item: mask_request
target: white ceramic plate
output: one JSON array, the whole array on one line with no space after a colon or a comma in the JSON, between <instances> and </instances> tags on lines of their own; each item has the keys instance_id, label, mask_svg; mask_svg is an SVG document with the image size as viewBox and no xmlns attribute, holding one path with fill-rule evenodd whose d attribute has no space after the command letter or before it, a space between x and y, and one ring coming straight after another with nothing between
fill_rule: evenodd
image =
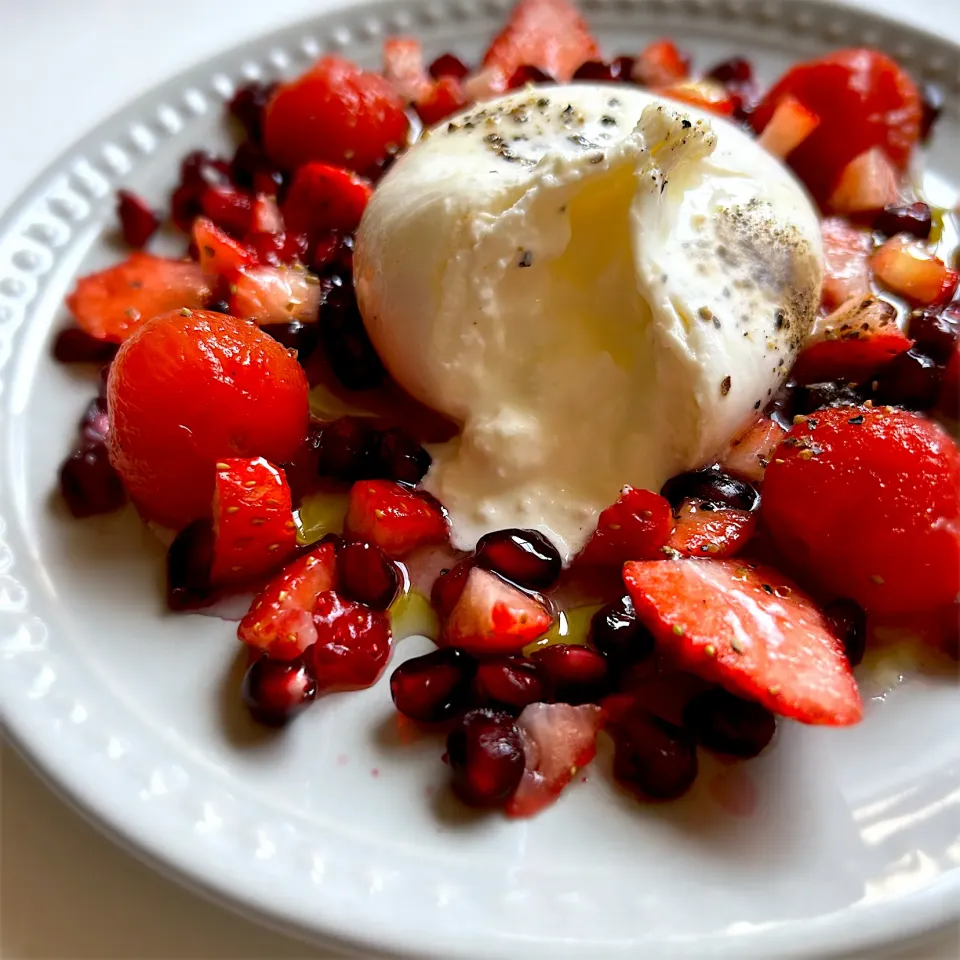
<instances>
[{"instance_id":1,"label":"white ceramic plate","mask_svg":"<svg viewBox=\"0 0 960 960\"><path fill-rule=\"evenodd\" d=\"M57 787L111 834L184 882L285 930L362 950L445 957L807 957L843 954L906 938L956 917L960 903L960 709L952 670L937 662L894 663L865 677L871 698L863 725L846 731L816 730L783 723L775 745L757 762L730 770L707 765L692 796L666 807L638 806L611 786L603 756L551 811L530 822L468 817L446 798L439 743L398 743L386 682L364 693L327 697L279 736L258 732L244 718L238 703L240 664L232 625L208 617L167 614L162 602L162 549L131 513L80 523L66 518L51 496L57 468L93 386L49 359L50 339L65 317L61 303L75 276L118 257L110 241L114 189L127 184L159 201L173 183L178 158L190 148L227 148L221 105L241 79L298 71L321 52L338 50L373 65L386 32L415 32L432 55L450 49L472 60L502 21L509 0L438 2L399 0L328 15L217 57L145 96L95 130L40 177L0 225L0 704L7 733ZM960 50L934 38L866 14L807 0L683 0L615 3L592 0L582 5L608 52L631 51L655 35L675 34L703 65L737 52L752 57L766 81L798 58L843 45L879 45L897 56L918 79L939 81L949 100L929 162L946 200L960 177ZM423 651L413 639L401 645L401 658Z\"/></svg>"}]
</instances>

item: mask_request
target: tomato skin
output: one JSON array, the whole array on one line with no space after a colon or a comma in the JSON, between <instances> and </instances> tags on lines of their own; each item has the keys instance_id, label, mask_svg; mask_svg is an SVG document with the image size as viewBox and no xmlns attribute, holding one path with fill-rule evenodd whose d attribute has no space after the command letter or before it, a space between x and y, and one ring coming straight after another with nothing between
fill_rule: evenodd
<instances>
[{"instance_id":1,"label":"tomato skin","mask_svg":"<svg viewBox=\"0 0 960 960\"><path fill-rule=\"evenodd\" d=\"M824 57L792 67L771 89L751 117L754 129L761 132L770 120L779 102L787 96L792 96L820 118L820 125L789 155L789 162L822 207L830 196L844 167L857 156L874 147L881 147L900 173L906 169L913 147L919 141L922 110L920 95L913 81L892 59L873 49L853 48L834 52Z\"/></svg>"},{"instance_id":2,"label":"tomato skin","mask_svg":"<svg viewBox=\"0 0 960 960\"><path fill-rule=\"evenodd\" d=\"M791 429L767 469L761 510L764 522L787 563L830 593L855 600L868 610L884 613L929 610L952 603L960 587L960 454L951 438L936 424L916 414L892 408L845 407L819 410Z\"/></svg>"},{"instance_id":3,"label":"tomato skin","mask_svg":"<svg viewBox=\"0 0 960 960\"><path fill-rule=\"evenodd\" d=\"M268 155L282 168L291 170L310 162L320 162L347 168L360 173L369 173L392 152L405 143L409 125L402 100L386 79L377 74L365 71L342 57L328 56L322 58L303 75L279 87L267 107L264 122L264 138Z\"/></svg>"},{"instance_id":4,"label":"tomato skin","mask_svg":"<svg viewBox=\"0 0 960 960\"><path fill-rule=\"evenodd\" d=\"M307 379L293 355L254 325L222 314L199 310L171 312L152 319L125 341L111 367L107 388L110 423L108 446L111 462L119 473L131 497L146 518L177 529L211 512L216 463L227 458L264 456L272 462L290 461L305 439L309 416Z\"/></svg>"}]
</instances>

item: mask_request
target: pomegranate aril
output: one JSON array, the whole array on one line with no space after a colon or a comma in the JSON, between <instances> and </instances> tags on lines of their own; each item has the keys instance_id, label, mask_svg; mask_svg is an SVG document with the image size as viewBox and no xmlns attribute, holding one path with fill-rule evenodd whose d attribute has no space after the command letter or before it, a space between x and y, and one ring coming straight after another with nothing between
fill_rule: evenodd
<instances>
[{"instance_id":1,"label":"pomegranate aril","mask_svg":"<svg viewBox=\"0 0 960 960\"><path fill-rule=\"evenodd\" d=\"M237 90L228 105L229 113L237 119L243 127L250 140L260 142L262 135L262 127L264 111L276 87L276 84L267 84L257 81L253 81Z\"/></svg>"},{"instance_id":2,"label":"pomegranate aril","mask_svg":"<svg viewBox=\"0 0 960 960\"><path fill-rule=\"evenodd\" d=\"M556 80L551 75L537 67L529 65L524 65L517 68L508 80L508 89L514 89L529 84L555 84Z\"/></svg>"},{"instance_id":3,"label":"pomegranate aril","mask_svg":"<svg viewBox=\"0 0 960 960\"><path fill-rule=\"evenodd\" d=\"M143 198L127 190L118 190L117 214L125 242L130 246L138 249L144 247L160 226L160 217L147 203Z\"/></svg>"},{"instance_id":4,"label":"pomegranate aril","mask_svg":"<svg viewBox=\"0 0 960 960\"><path fill-rule=\"evenodd\" d=\"M230 179L234 186L246 191L276 196L284 184L283 174L272 162L258 143L248 140L239 144L230 162L229 169Z\"/></svg>"},{"instance_id":5,"label":"pomegranate aril","mask_svg":"<svg viewBox=\"0 0 960 960\"><path fill-rule=\"evenodd\" d=\"M447 755L452 772L454 792L466 803L474 807L488 808L500 805L513 793L520 781L524 770L524 753L519 731L509 713L486 708L481 708L467 712L447 738Z\"/></svg>"},{"instance_id":6,"label":"pomegranate aril","mask_svg":"<svg viewBox=\"0 0 960 960\"><path fill-rule=\"evenodd\" d=\"M888 237L894 236L901 233L907 233L919 239L926 240L930 235L932 227L932 214L930 206L922 201L911 204L888 204L873 222L874 229Z\"/></svg>"},{"instance_id":7,"label":"pomegranate aril","mask_svg":"<svg viewBox=\"0 0 960 960\"><path fill-rule=\"evenodd\" d=\"M376 682L388 662L393 644L389 620L385 613L370 610L359 603L341 597L334 591L324 591L317 599L313 616L318 636L317 641L310 649L312 667L320 691L366 688Z\"/></svg>"},{"instance_id":8,"label":"pomegranate aril","mask_svg":"<svg viewBox=\"0 0 960 960\"><path fill-rule=\"evenodd\" d=\"M225 314L229 314L230 310L230 305L226 300L220 299L212 301L206 305L206 309L212 312Z\"/></svg>"},{"instance_id":9,"label":"pomegranate aril","mask_svg":"<svg viewBox=\"0 0 960 960\"><path fill-rule=\"evenodd\" d=\"M476 565L497 573L521 587L543 590L553 586L559 577L562 569L562 560L556 547L539 531L510 528L485 534L478 542L476 548Z\"/></svg>"},{"instance_id":10,"label":"pomegranate aril","mask_svg":"<svg viewBox=\"0 0 960 960\"><path fill-rule=\"evenodd\" d=\"M61 466L59 478L60 491L70 512L74 517L81 518L112 512L123 506L126 501L126 494L120 478L110 463L105 445L101 443L89 443L76 450Z\"/></svg>"},{"instance_id":11,"label":"pomegranate aril","mask_svg":"<svg viewBox=\"0 0 960 960\"><path fill-rule=\"evenodd\" d=\"M632 73L636 58L632 56L622 55L613 59L612 64L617 71L620 82L627 83L632 83Z\"/></svg>"},{"instance_id":12,"label":"pomegranate aril","mask_svg":"<svg viewBox=\"0 0 960 960\"><path fill-rule=\"evenodd\" d=\"M321 307L319 324L321 339L333 372L344 386L352 390L371 389L380 385L386 377L386 371L368 336L351 287L341 283L331 289L325 302Z\"/></svg>"},{"instance_id":13,"label":"pomegranate aril","mask_svg":"<svg viewBox=\"0 0 960 960\"><path fill-rule=\"evenodd\" d=\"M111 361L119 348L119 344L95 338L78 327L70 327L60 331L53 344L53 355L60 363L93 363L102 364Z\"/></svg>"},{"instance_id":14,"label":"pomegranate aril","mask_svg":"<svg viewBox=\"0 0 960 960\"><path fill-rule=\"evenodd\" d=\"M759 494L751 484L723 473L715 468L705 468L676 476L668 480L661 489L661 495L666 498L675 510L679 508L685 500L692 499L743 510L754 510L759 503Z\"/></svg>"},{"instance_id":15,"label":"pomegranate aril","mask_svg":"<svg viewBox=\"0 0 960 960\"><path fill-rule=\"evenodd\" d=\"M241 695L254 720L267 726L282 726L291 720L315 699L318 686L303 660L281 661L261 656L250 664L243 679Z\"/></svg>"},{"instance_id":16,"label":"pomegranate aril","mask_svg":"<svg viewBox=\"0 0 960 960\"><path fill-rule=\"evenodd\" d=\"M908 321L907 334L915 341L914 348L941 364L946 364L953 354L960 331L960 308L955 312L929 309L913 311Z\"/></svg>"},{"instance_id":17,"label":"pomegranate aril","mask_svg":"<svg viewBox=\"0 0 960 960\"><path fill-rule=\"evenodd\" d=\"M468 574L473 567L473 558L469 557L459 562L452 568L443 570L434 583L431 590L431 604L443 620L449 617L463 592Z\"/></svg>"},{"instance_id":18,"label":"pomegranate aril","mask_svg":"<svg viewBox=\"0 0 960 960\"><path fill-rule=\"evenodd\" d=\"M809 414L824 407L832 407L861 404L865 398L855 386L841 381L830 381L801 386L797 386L793 395L793 409L796 414Z\"/></svg>"},{"instance_id":19,"label":"pomegranate aril","mask_svg":"<svg viewBox=\"0 0 960 960\"><path fill-rule=\"evenodd\" d=\"M313 323L302 323L294 321L287 323L276 323L262 325L260 329L289 349L297 350L297 359L302 363L311 355L318 345L318 338L317 325Z\"/></svg>"},{"instance_id":20,"label":"pomegranate aril","mask_svg":"<svg viewBox=\"0 0 960 960\"><path fill-rule=\"evenodd\" d=\"M617 82L621 80L621 64L617 59L609 63L601 61L587 61L578 68L573 76L573 80L578 81L607 82Z\"/></svg>"},{"instance_id":21,"label":"pomegranate aril","mask_svg":"<svg viewBox=\"0 0 960 960\"><path fill-rule=\"evenodd\" d=\"M921 103L922 107L921 128L921 141L926 142L930 137L933 129L943 110L944 104L944 97L942 91L934 85L926 84L921 87Z\"/></svg>"},{"instance_id":22,"label":"pomegranate aril","mask_svg":"<svg viewBox=\"0 0 960 960\"><path fill-rule=\"evenodd\" d=\"M604 606L592 616L590 631L590 642L607 660L611 668L616 671L646 659L653 654L655 642L652 633L637 619L631 598L626 594L618 600Z\"/></svg>"},{"instance_id":23,"label":"pomegranate aril","mask_svg":"<svg viewBox=\"0 0 960 960\"><path fill-rule=\"evenodd\" d=\"M392 428L385 431L376 433L371 439L367 452L369 476L372 478L389 479L414 486L418 484L426 474L431 464L431 458L428 452L416 441L399 428Z\"/></svg>"},{"instance_id":24,"label":"pomegranate aril","mask_svg":"<svg viewBox=\"0 0 960 960\"><path fill-rule=\"evenodd\" d=\"M430 65L428 69L430 76L434 79L438 79L445 76L450 76L460 80L464 79L470 72L469 67L458 58L452 54L446 53L435 59Z\"/></svg>"},{"instance_id":25,"label":"pomegranate aril","mask_svg":"<svg viewBox=\"0 0 960 960\"><path fill-rule=\"evenodd\" d=\"M362 418L344 417L323 427L319 437L317 447L318 455L317 468L319 475L349 482L367 478L367 459L368 447L374 432L368 421Z\"/></svg>"},{"instance_id":26,"label":"pomegranate aril","mask_svg":"<svg viewBox=\"0 0 960 960\"><path fill-rule=\"evenodd\" d=\"M861 663L866 649L867 633L867 621L865 612L855 601L843 598L832 601L823 608L823 612L834 634L843 645L850 665L855 666Z\"/></svg>"},{"instance_id":27,"label":"pomegranate aril","mask_svg":"<svg viewBox=\"0 0 960 960\"><path fill-rule=\"evenodd\" d=\"M211 519L202 518L192 522L178 532L168 549L166 561L167 587L167 604L173 610L190 609L208 604L211 600L210 574L213 560L214 538Z\"/></svg>"},{"instance_id":28,"label":"pomegranate aril","mask_svg":"<svg viewBox=\"0 0 960 960\"><path fill-rule=\"evenodd\" d=\"M877 377L873 398L880 403L898 406L908 410L923 411L931 409L936 405L940 395L943 371L933 360L913 347L893 358Z\"/></svg>"},{"instance_id":29,"label":"pomegranate aril","mask_svg":"<svg viewBox=\"0 0 960 960\"><path fill-rule=\"evenodd\" d=\"M400 590L400 576L396 565L374 544L363 542L352 542L344 545L337 554L340 591L343 596L361 603L374 610L386 610L392 603Z\"/></svg>"},{"instance_id":30,"label":"pomegranate aril","mask_svg":"<svg viewBox=\"0 0 960 960\"><path fill-rule=\"evenodd\" d=\"M529 704L543 701L546 695L545 685L538 666L529 660L518 658L499 658L483 661L478 665L473 683L474 700L481 705L507 709L518 715Z\"/></svg>"},{"instance_id":31,"label":"pomegranate aril","mask_svg":"<svg viewBox=\"0 0 960 960\"><path fill-rule=\"evenodd\" d=\"M237 237L245 235L250 228L252 220L253 198L248 194L230 187L214 186L205 190L201 196L201 208L203 213L218 226Z\"/></svg>"},{"instance_id":32,"label":"pomegranate aril","mask_svg":"<svg viewBox=\"0 0 960 960\"><path fill-rule=\"evenodd\" d=\"M105 443L109 426L109 420L105 397L99 396L90 402L80 421L79 427L83 439L91 443Z\"/></svg>"},{"instance_id":33,"label":"pomegranate aril","mask_svg":"<svg viewBox=\"0 0 960 960\"><path fill-rule=\"evenodd\" d=\"M752 112L760 97L760 90L754 75L752 64L744 58L734 57L717 64L705 75L705 79L713 80L721 84L735 100L734 117L742 121Z\"/></svg>"},{"instance_id":34,"label":"pomegranate aril","mask_svg":"<svg viewBox=\"0 0 960 960\"><path fill-rule=\"evenodd\" d=\"M552 701L568 703L574 705L598 702L608 691L608 664L603 655L585 646L562 644L552 644L534 652L530 658L546 679Z\"/></svg>"},{"instance_id":35,"label":"pomegranate aril","mask_svg":"<svg viewBox=\"0 0 960 960\"><path fill-rule=\"evenodd\" d=\"M695 696L686 706L683 713L683 727L706 749L722 754L744 758L755 757L768 745L776 729L775 715L759 704L740 698L720 688L715 688Z\"/></svg>"},{"instance_id":36,"label":"pomegranate aril","mask_svg":"<svg viewBox=\"0 0 960 960\"><path fill-rule=\"evenodd\" d=\"M180 185L194 187L202 190L209 186L216 185L227 185L229 181L229 163L221 158L215 156L206 151L198 150L187 154L181 162L180 173Z\"/></svg>"},{"instance_id":37,"label":"pomegranate aril","mask_svg":"<svg viewBox=\"0 0 960 960\"><path fill-rule=\"evenodd\" d=\"M615 745L613 770L615 779L642 799L667 800L678 798L689 790L696 778L698 770L698 761L695 743L685 731L653 715L640 710L635 710L608 728Z\"/></svg>"},{"instance_id":38,"label":"pomegranate aril","mask_svg":"<svg viewBox=\"0 0 960 960\"><path fill-rule=\"evenodd\" d=\"M457 648L447 647L406 661L393 672L390 681L391 696L398 711L406 717L421 723L440 723L462 713L469 705L476 662L469 654Z\"/></svg>"}]
</instances>

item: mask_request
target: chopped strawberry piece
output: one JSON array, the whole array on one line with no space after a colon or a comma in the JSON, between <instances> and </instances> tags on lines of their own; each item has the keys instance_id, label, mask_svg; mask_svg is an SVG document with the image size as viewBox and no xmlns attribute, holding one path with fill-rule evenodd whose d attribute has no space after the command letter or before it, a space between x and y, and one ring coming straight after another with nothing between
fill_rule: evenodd
<instances>
[{"instance_id":1,"label":"chopped strawberry piece","mask_svg":"<svg viewBox=\"0 0 960 960\"><path fill-rule=\"evenodd\" d=\"M442 76L434 82L430 88L416 103L416 110L424 125L431 126L440 122L465 107L468 101L462 81L453 76Z\"/></svg>"},{"instance_id":2,"label":"chopped strawberry piece","mask_svg":"<svg viewBox=\"0 0 960 960\"><path fill-rule=\"evenodd\" d=\"M390 37L385 40L383 48L383 74L400 96L409 103L417 103L426 95L433 84L424 64L422 48L419 40L407 37Z\"/></svg>"},{"instance_id":3,"label":"chopped strawberry piece","mask_svg":"<svg viewBox=\"0 0 960 960\"><path fill-rule=\"evenodd\" d=\"M448 618L452 612L464 589L467 577L473 566L473 557L468 557L449 569L442 572L435 581L431 590L431 603L441 618Z\"/></svg>"},{"instance_id":4,"label":"chopped strawberry piece","mask_svg":"<svg viewBox=\"0 0 960 960\"><path fill-rule=\"evenodd\" d=\"M892 59L873 49L847 49L793 67L770 90L751 116L751 123L758 132L764 131L782 101L789 96L819 118L821 122L790 155L789 162L820 204L825 204L833 192L844 168L857 156L875 147L883 148L897 171L905 171L919 136L922 111L920 95L913 81Z\"/></svg>"},{"instance_id":5,"label":"chopped strawberry piece","mask_svg":"<svg viewBox=\"0 0 960 960\"><path fill-rule=\"evenodd\" d=\"M250 233L280 234L284 232L285 223L276 199L273 195L259 193L255 196L251 214L251 222Z\"/></svg>"},{"instance_id":6,"label":"chopped strawberry piece","mask_svg":"<svg viewBox=\"0 0 960 960\"><path fill-rule=\"evenodd\" d=\"M650 44L635 58L631 71L631 81L650 87L668 87L680 83L689 77L690 60L689 56L681 52L670 39L661 39Z\"/></svg>"},{"instance_id":7,"label":"chopped strawberry piece","mask_svg":"<svg viewBox=\"0 0 960 960\"><path fill-rule=\"evenodd\" d=\"M819 410L791 429L768 467L761 506L765 524L785 559L832 593L855 601L868 610L883 612L926 610L950 604L960 590L960 455L953 440L932 421L900 409L848 407Z\"/></svg>"},{"instance_id":8,"label":"chopped strawberry piece","mask_svg":"<svg viewBox=\"0 0 960 960\"><path fill-rule=\"evenodd\" d=\"M708 80L699 80L655 88L655 93L723 117L730 117L736 108L737 102L734 96L730 94L724 86L716 82Z\"/></svg>"},{"instance_id":9,"label":"chopped strawberry piece","mask_svg":"<svg viewBox=\"0 0 960 960\"><path fill-rule=\"evenodd\" d=\"M507 25L494 40L483 59L483 67L497 67L507 79L521 66L538 67L559 82L568 82L576 71L585 61L599 59L599 47L576 8L567 0L521 0L514 8Z\"/></svg>"},{"instance_id":10,"label":"chopped strawberry piece","mask_svg":"<svg viewBox=\"0 0 960 960\"><path fill-rule=\"evenodd\" d=\"M469 571L460 596L444 626L443 641L444 645L460 647L477 656L495 656L515 653L548 630L553 618L543 603L533 596L502 580L494 573L475 567Z\"/></svg>"},{"instance_id":11,"label":"chopped strawberry piece","mask_svg":"<svg viewBox=\"0 0 960 960\"><path fill-rule=\"evenodd\" d=\"M200 267L208 277L223 277L246 266L253 266L257 262L248 247L233 238L207 218L199 217L194 221L192 233L197 248Z\"/></svg>"},{"instance_id":12,"label":"chopped strawberry piece","mask_svg":"<svg viewBox=\"0 0 960 960\"><path fill-rule=\"evenodd\" d=\"M130 246L138 249L144 247L159 228L161 221L158 215L141 196L126 190L118 190L117 214L125 242Z\"/></svg>"},{"instance_id":13,"label":"chopped strawberry piece","mask_svg":"<svg viewBox=\"0 0 960 960\"><path fill-rule=\"evenodd\" d=\"M293 460L306 438L309 415L308 384L303 370L288 350L257 327L222 314L205 311L178 311L152 319L124 343L111 366L107 385L110 428L108 443L111 463L120 474L131 497L148 518L177 529L198 518L210 516L216 464L226 457L264 457L277 464Z\"/></svg>"},{"instance_id":14,"label":"chopped strawberry piece","mask_svg":"<svg viewBox=\"0 0 960 960\"><path fill-rule=\"evenodd\" d=\"M98 339L120 342L154 316L176 309L201 307L211 294L211 287L197 263L167 259L136 252L123 262L102 271L80 278L75 289L66 299L67 306L83 330Z\"/></svg>"},{"instance_id":15,"label":"chopped strawberry piece","mask_svg":"<svg viewBox=\"0 0 960 960\"><path fill-rule=\"evenodd\" d=\"M675 527L667 546L681 554L691 557L729 557L739 553L752 536L756 526L756 514L748 511L721 507L699 501L687 500L675 514Z\"/></svg>"},{"instance_id":16,"label":"chopped strawberry piece","mask_svg":"<svg viewBox=\"0 0 960 960\"><path fill-rule=\"evenodd\" d=\"M956 291L958 279L957 271L947 268L943 261L933 255L925 244L905 234L899 234L886 241L871 257L870 264L878 281L891 291L903 297L915 305L929 305L948 302Z\"/></svg>"},{"instance_id":17,"label":"chopped strawberry piece","mask_svg":"<svg viewBox=\"0 0 960 960\"><path fill-rule=\"evenodd\" d=\"M643 559L656 557L669 538L672 525L672 514L670 505L665 498L650 491L625 486L616 502L601 512L595 532L587 543L579 558L584 564L618 566L631 559Z\"/></svg>"},{"instance_id":18,"label":"chopped strawberry piece","mask_svg":"<svg viewBox=\"0 0 960 960\"><path fill-rule=\"evenodd\" d=\"M291 170L312 162L318 162L347 167L360 173L369 173L405 143L409 125L403 102L387 80L375 73L362 70L345 58L326 55L301 77L279 86L267 107L264 122L264 142L270 158L284 169Z\"/></svg>"},{"instance_id":19,"label":"chopped strawberry piece","mask_svg":"<svg viewBox=\"0 0 960 960\"><path fill-rule=\"evenodd\" d=\"M310 163L300 168L295 175L284 202L283 218L292 231L315 236L326 231L354 232L359 223L367 203L372 195L373 189L370 182L346 169L321 163Z\"/></svg>"},{"instance_id":20,"label":"chopped strawberry piece","mask_svg":"<svg viewBox=\"0 0 960 960\"><path fill-rule=\"evenodd\" d=\"M314 623L313 613L318 597L335 586L336 562L334 543L327 542L291 563L258 594L238 628L238 638L244 643L278 660L293 660L317 641L317 629Z\"/></svg>"},{"instance_id":21,"label":"chopped strawberry piece","mask_svg":"<svg viewBox=\"0 0 960 960\"><path fill-rule=\"evenodd\" d=\"M784 159L811 134L820 122L819 117L791 95L786 95L777 105L770 120L758 138L758 143L775 156Z\"/></svg>"},{"instance_id":22,"label":"chopped strawberry piece","mask_svg":"<svg viewBox=\"0 0 960 960\"><path fill-rule=\"evenodd\" d=\"M824 275L822 295L823 306L828 310L833 310L853 297L864 296L870 292L870 273L869 258L874 246L871 231L856 228L839 217L832 217L824 220L821 225L824 262Z\"/></svg>"},{"instance_id":23,"label":"chopped strawberry piece","mask_svg":"<svg viewBox=\"0 0 960 960\"><path fill-rule=\"evenodd\" d=\"M776 421L764 416L760 418L731 441L720 458L720 465L724 471L746 479L756 484L762 483L766 468L776 444L783 438L785 431Z\"/></svg>"},{"instance_id":24,"label":"chopped strawberry piece","mask_svg":"<svg viewBox=\"0 0 960 960\"><path fill-rule=\"evenodd\" d=\"M317 278L300 265L275 267L265 266L247 266L229 275L230 285L229 307L231 315L244 319L254 320L259 324L298 322L304 323L316 321L320 305L321 289Z\"/></svg>"},{"instance_id":25,"label":"chopped strawberry piece","mask_svg":"<svg viewBox=\"0 0 960 960\"><path fill-rule=\"evenodd\" d=\"M580 705L535 703L524 708L516 722L521 735L525 760L524 772L516 791L507 803L506 814L512 817L528 817L551 805L582 768L589 764L596 754L596 739L603 723L603 710L595 704Z\"/></svg>"},{"instance_id":26,"label":"chopped strawberry piece","mask_svg":"<svg viewBox=\"0 0 960 960\"><path fill-rule=\"evenodd\" d=\"M362 689L373 685L383 672L389 661L392 648L392 638L389 619L386 613L372 610L357 602L344 599L331 589L317 597L313 612L313 621L316 632L316 642L308 654L311 661L319 692Z\"/></svg>"},{"instance_id":27,"label":"chopped strawberry piece","mask_svg":"<svg viewBox=\"0 0 960 960\"><path fill-rule=\"evenodd\" d=\"M843 170L826 206L838 213L850 215L878 215L886 206L896 203L900 195L900 176L882 148L874 147L853 159Z\"/></svg>"},{"instance_id":28,"label":"chopped strawberry piece","mask_svg":"<svg viewBox=\"0 0 960 960\"><path fill-rule=\"evenodd\" d=\"M478 102L494 98L507 91L511 75L498 66L490 66L467 78L463 83L463 89L468 102Z\"/></svg>"},{"instance_id":29,"label":"chopped strawberry piece","mask_svg":"<svg viewBox=\"0 0 960 960\"><path fill-rule=\"evenodd\" d=\"M446 542L448 534L446 519L442 510L435 502L395 482L384 480L372 480L355 482L350 492L348 509L345 522L345 530L351 538L374 543L392 558L400 557L420 546L434 545Z\"/></svg>"},{"instance_id":30,"label":"chopped strawberry piece","mask_svg":"<svg viewBox=\"0 0 960 960\"><path fill-rule=\"evenodd\" d=\"M861 383L870 379L896 356L910 348L913 343L896 325L896 308L887 301L868 296L852 298L826 317L819 320L791 372L791 378L801 384L818 383L840 380L852 383Z\"/></svg>"},{"instance_id":31,"label":"chopped strawberry piece","mask_svg":"<svg viewBox=\"0 0 960 960\"><path fill-rule=\"evenodd\" d=\"M214 585L249 582L265 575L282 563L296 547L296 528L293 521L290 489L282 471L263 458L247 459L226 459L217 464L213 508L214 536L214 556L210 580Z\"/></svg>"},{"instance_id":32,"label":"chopped strawberry piece","mask_svg":"<svg viewBox=\"0 0 960 960\"><path fill-rule=\"evenodd\" d=\"M781 714L808 724L848 725L861 720L861 705L857 687L841 643L833 636L822 614L800 589L773 569L731 560L683 560L629 562L624 569L624 580L640 620L654 633L661 649L680 667Z\"/></svg>"}]
</instances>

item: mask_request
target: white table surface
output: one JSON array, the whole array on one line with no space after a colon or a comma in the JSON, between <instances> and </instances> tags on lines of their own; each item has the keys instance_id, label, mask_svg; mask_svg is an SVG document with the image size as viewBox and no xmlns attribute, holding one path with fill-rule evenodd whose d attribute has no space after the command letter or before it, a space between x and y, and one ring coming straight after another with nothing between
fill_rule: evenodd
<instances>
[{"instance_id":1,"label":"white table surface","mask_svg":"<svg viewBox=\"0 0 960 960\"><path fill-rule=\"evenodd\" d=\"M334 956L266 930L207 902L153 872L107 840L52 794L7 745L0 746L0 956L5 960L97 960L219 958L234 960L322 958ZM0 211L10 204L36 173L99 120L160 81L213 52L336 4L331 0L0 0L0 88L3 92L3 132L0 153ZM852 3L906 19L960 41L959 0L847 0ZM960 931L953 929L924 939L899 955L916 960L954 960L960 956Z\"/></svg>"}]
</instances>

